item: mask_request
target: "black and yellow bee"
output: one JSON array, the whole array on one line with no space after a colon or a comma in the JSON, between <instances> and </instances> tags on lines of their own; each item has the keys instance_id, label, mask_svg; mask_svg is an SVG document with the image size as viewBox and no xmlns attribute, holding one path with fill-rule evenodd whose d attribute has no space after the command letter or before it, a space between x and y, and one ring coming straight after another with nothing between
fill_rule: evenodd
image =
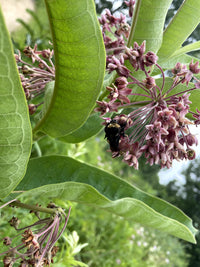
<instances>
[{"instance_id":1,"label":"black and yellow bee","mask_svg":"<svg viewBox=\"0 0 200 267\"><path fill-rule=\"evenodd\" d=\"M110 146L111 151L114 152L120 152L119 145L120 138L125 136L124 130L126 125L126 123L120 124L115 120L113 119L106 125L105 130L105 138L107 138L107 140Z\"/></svg>"}]
</instances>

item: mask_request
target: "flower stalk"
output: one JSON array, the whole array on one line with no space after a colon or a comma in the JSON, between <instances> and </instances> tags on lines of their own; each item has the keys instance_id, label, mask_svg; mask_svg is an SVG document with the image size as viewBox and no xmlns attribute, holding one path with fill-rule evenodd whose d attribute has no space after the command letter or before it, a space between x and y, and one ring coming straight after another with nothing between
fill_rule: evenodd
<instances>
[{"instance_id":1,"label":"flower stalk","mask_svg":"<svg viewBox=\"0 0 200 267\"><path fill-rule=\"evenodd\" d=\"M20 266L35 266L37 267L49 265L53 262L53 258L58 250L58 248L54 245L61 236L65 229L67 225L71 209L70 206L67 217L63 210L52 203L45 208L37 205L30 205L22 203L17 200L13 200L3 205L3 208L6 204L18 207L22 207L35 212L43 212L51 214L51 216L47 218L41 219L40 218L34 223L30 225L20 228L18 226L20 222L18 218L14 217L9 221L10 225L14 227L18 233L14 238L7 237L3 238L3 244L10 248L4 252L0 253L0 256L4 256L3 262L5 266L11 266L15 263L20 262ZM60 226L64 218L64 225ZM20 242L16 246L16 241ZM21 241L19 239L21 235Z\"/></svg>"},{"instance_id":2,"label":"flower stalk","mask_svg":"<svg viewBox=\"0 0 200 267\"><path fill-rule=\"evenodd\" d=\"M24 48L23 53L24 55L32 60L32 64L27 62L22 59L20 51L15 56L16 61L18 65L18 70L20 74L21 83L25 93L26 98L29 103L29 111L30 115L34 114L39 106L43 104L43 102L36 104L33 103L33 100L44 93L45 88L46 84L54 80L55 80L55 67L53 63L52 58L54 54L54 50L47 49L40 51L37 50L37 45L35 45L33 49L29 46Z\"/></svg>"}]
</instances>

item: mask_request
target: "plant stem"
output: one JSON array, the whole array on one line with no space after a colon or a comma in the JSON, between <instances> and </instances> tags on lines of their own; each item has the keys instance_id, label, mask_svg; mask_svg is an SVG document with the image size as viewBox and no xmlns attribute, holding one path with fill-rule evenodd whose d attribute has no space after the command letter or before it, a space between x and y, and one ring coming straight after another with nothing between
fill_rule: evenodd
<instances>
[{"instance_id":1,"label":"plant stem","mask_svg":"<svg viewBox=\"0 0 200 267\"><path fill-rule=\"evenodd\" d=\"M133 17L131 29L130 34L128 40L127 47L131 47L129 46L133 44L134 35L137 22L139 14L139 12L141 4L141 2L143 1L139 0L136 3L136 4Z\"/></svg>"},{"instance_id":2,"label":"plant stem","mask_svg":"<svg viewBox=\"0 0 200 267\"><path fill-rule=\"evenodd\" d=\"M16 201L12 202L12 205L17 207L21 207L26 209L36 211L43 212L51 214L55 214L57 210L58 209L53 209L41 207L35 205L31 205L19 202L20 201Z\"/></svg>"}]
</instances>

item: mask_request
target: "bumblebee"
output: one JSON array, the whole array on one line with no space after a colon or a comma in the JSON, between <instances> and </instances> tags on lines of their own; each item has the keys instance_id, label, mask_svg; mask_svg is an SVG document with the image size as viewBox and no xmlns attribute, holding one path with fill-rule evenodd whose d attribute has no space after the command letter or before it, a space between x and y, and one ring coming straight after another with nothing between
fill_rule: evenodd
<instances>
[{"instance_id":1,"label":"bumblebee","mask_svg":"<svg viewBox=\"0 0 200 267\"><path fill-rule=\"evenodd\" d=\"M106 125L105 130L105 138L107 138L107 140L110 146L111 151L114 152L120 152L119 145L120 138L125 136L124 130L126 125L126 123L120 124L115 120L112 120Z\"/></svg>"}]
</instances>

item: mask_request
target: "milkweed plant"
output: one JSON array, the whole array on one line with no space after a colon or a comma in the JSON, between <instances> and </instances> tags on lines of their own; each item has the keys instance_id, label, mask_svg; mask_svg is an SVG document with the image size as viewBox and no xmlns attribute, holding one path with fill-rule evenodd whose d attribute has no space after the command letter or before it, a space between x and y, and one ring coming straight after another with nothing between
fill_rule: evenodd
<instances>
[{"instance_id":1,"label":"milkweed plant","mask_svg":"<svg viewBox=\"0 0 200 267\"><path fill-rule=\"evenodd\" d=\"M196 157L194 145L198 146L198 141L190 126L200 124L199 91L200 87L199 70L199 59L186 53L199 49L198 42L183 46L181 45L199 23L199 16L190 15L190 21L184 20L185 10L189 12L187 0L180 7L176 15L169 24L165 25L166 14L173 0L151 1L124 1L128 15L120 14L114 15L107 9L97 18L92 0L69 1L65 0L45 0L52 36L49 48L39 50L37 44L33 47L27 46L23 50L15 53L16 68L9 37L1 14L2 25L0 29L1 48L0 53L1 60L0 71L2 99L1 110L2 131L3 135L1 147L3 147L0 163L2 167L0 195L3 209L6 205L17 206L39 212L50 213L49 217L41 219L37 213L38 221L24 228L18 228L18 218L13 217L9 222L19 233L21 237L19 244L13 247L11 237L4 237L3 242L9 248L1 254L5 266L10 266L18 261L23 266L42 266L51 264L58 249L55 243L61 236L67 224L71 208L67 215L60 207L49 205L45 208L39 205L29 205L21 202L19 198L31 195L36 198L41 195L49 199L59 198L94 205L148 226L154 227L188 241L194 243L196 230L192 225L191 219L177 208L162 200L147 194L119 178L95 167L68 157L58 155L29 159L33 137L34 142L47 135L68 143L79 143L98 133L103 128L112 158L119 157L132 168L139 169L138 159L143 155L150 166L157 164L160 168L171 167L174 160L192 160ZM14 192L14 200L9 200ZM15 131L17 138L12 137ZM65 224L60 226L63 219Z\"/></svg>"},{"instance_id":2,"label":"milkweed plant","mask_svg":"<svg viewBox=\"0 0 200 267\"><path fill-rule=\"evenodd\" d=\"M100 113L104 122L103 125L107 126L112 120L119 128L124 127L123 133L110 124L111 137L107 139L109 143L116 140L117 144L114 150L111 146L112 157L122 156L124 162L138 170L138 160L143 153L149 165L158 164L162 167L170 168L174 159L179 161L184 159L193 160L195 157L195 151L191 146L199 144L196 136L191 133L189 125L195 124L197 127L200 123L200 112L197 107L196 112L190 110L191 101L189 100L190 92L200 88L200 80L194 76L200 73L200 69L198 60L194 63L192 59L188 67L184 64L177 62L171 71L173 82L167 89L165 86L165 73L161 66L157 63L158 59L157 55L151 51L146 52L146 41L144 40L141 45L134 41L133 47L127 47L127 43L130 32L130 27L126 20L126 16L121 14L117 17L113 16L107 8L98 20L102 26L102 32L106 53L106 71L109 73L116 72L117 76L111 85L106 87L108 93L102 101L97 100L98 107L94 110ZM34 48L26 47L23 51L24 55L31 58L33 63L38 62L37 67L26 62L21 59L21 54L15 55L18 65L21 80L27 100L33 99L44 92L46 84L55 79L55 67L52 61L54 51L49 49L38 51L36 44ZM154 67L159 71L162 81L161 85L157 85L153 74L152 74ZM129 8L129 16L132 17L135 5L135 1L124 1ZM29 104L29 114L34 114L36 110L43 102L36 104ZM139 71L144 72L144 79L135 78L134 74ZM132 100L131 96L142 96L144 100L140 101ZM130 107L133 110L128 114L124 114L120 111ZM176 87L180 84L185 84L181 91L177 92ZM112 112L119 113L112 117L103 117ZM192 88L188 88L189 82L194 81ZM189 113L193 117L186 118ZM48 65L44 59L48 59L49 65ZM134 85L134 89L130 87ZM128 133L124 135L124 131Z\"/></svg>"}]
</instances>

